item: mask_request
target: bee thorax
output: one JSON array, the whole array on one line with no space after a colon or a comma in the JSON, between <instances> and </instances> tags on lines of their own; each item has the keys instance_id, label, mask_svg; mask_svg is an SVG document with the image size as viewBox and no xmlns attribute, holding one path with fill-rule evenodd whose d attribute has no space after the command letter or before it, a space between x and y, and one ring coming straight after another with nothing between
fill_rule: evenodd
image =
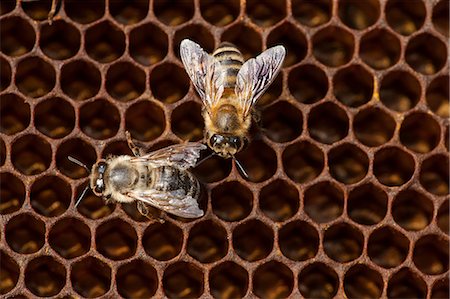
<instances>
[{"instance_id":1,"label":"bee thorax","mask_svg":"<svg viewBox=\"0 0 450 299\"><path fill-rule=\"evenodd\" d=\"M123 165L119 165L119 166L112 168L109 173L109 181L114 188L115 189L122 189L127 188L133 186L136 182L138 180L139 176L136 170L130 167Z\"/></svg>"},{"instance_id":2,"label":"bee thorax","mask_svg":"<svg viewBox=\"0 0 450 299\"><path fill-rule=\"evenodd\" d=\"M216 113L216 117L212 119L214 119L215 124L216 128L222 132L227 133L231 133L239 129L241 125L240 122L237 112L235 107L231 105L223 105Z\"/></svg>"}]
</instances>

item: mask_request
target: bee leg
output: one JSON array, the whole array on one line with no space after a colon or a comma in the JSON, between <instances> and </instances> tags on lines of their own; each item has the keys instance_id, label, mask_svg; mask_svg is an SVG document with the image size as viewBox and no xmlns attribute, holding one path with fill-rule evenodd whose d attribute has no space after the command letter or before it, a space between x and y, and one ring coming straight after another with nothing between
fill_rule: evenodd
<instances>
[{"instance_id":1,"label":"bee leg","mask_svg":"<svg viewBox=\"0 0 450 299\"><path fill-rule=\"evenodd\" d=\"M162 215L156 216L151 213L150 212L146 204L142 202L137 202L137 208L140 213L145 217L151 220L156 220L160 222L160 223L164 223L166 221L160 216Z\"/></svg>"},{"instance_id":2,"label":"bee leg","mask_svg":"<svg viewBox=\"0 0 450 299\"><path fill-rule=\"evenodd\" d=\"M54 16L57 14L61 5L60 0L52 0L51 9L48 15L48 20L50 25L52 24Z\"/></svg>"},{"instance_id":3,"label":"bee leg","mask_svg":"<svg viewBox=\"0 0 450 299\"><path fill-rule=\"evenodd\" d=\"M139 157L143 155L143 154L139 148L133 143L131 135L129 132L130 131L127 131L125 132L128 145L131 150L136 157Z\"/></svg>"}]
</instances>

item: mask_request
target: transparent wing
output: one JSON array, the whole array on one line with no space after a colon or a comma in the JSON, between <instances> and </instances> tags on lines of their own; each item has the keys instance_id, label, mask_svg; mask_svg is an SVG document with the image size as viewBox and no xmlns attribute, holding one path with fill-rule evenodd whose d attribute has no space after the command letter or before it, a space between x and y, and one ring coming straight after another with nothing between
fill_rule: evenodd
<instances>
[{"instance_id":1,"label":"transparent wing","mask_svg":"<svg viewBox=\"0 0 450 299\"><path fill-rule=\"evenodd\" d=\"M180 45L180 53L181 59L187 72L207 110L209 112L212 105L221 98L224 88L225 71L223 72L219 62L218 62L210 55L206 52L196 43L188 39L184 39Z\"/></svg>"},{"instance_id":2,"label":"transparent wing","mask_svg":"<svg viewBox=\"0 0 450 299\"><path fill-rule=\"evenodd\" d=\"M247 115L251 108L274 80L280 69L284 60L286 52L284 46L275 46L265 51L255 58L253 58L245 62L239 71L236 80L235 92L240 102L244 109L245 115Z\"/></svg>"}]
</instances>

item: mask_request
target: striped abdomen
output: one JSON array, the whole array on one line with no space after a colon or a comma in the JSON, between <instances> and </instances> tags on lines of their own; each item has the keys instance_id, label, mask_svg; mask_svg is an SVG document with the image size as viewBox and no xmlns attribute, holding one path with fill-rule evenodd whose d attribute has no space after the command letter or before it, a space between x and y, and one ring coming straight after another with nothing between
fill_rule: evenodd
<instances>
[{"instance_id":1,"label":"striped abdomen","mask_svg":"<svg viewBox=\"0 0 450 299\"><path fill-rule=\"evenodd\" d=\"M227 42L222 42L213 54L216 60L220 62L220 63L226 71L226 78L224 86L225 89L234 89L236 81L236 77L240 69L244 62L243 54L232 44Z\"/></svg>"},{"instance_id":2,"label":"striped abdomen","mask_svg":"<svg viewBox=\"0 0 450 299\"><path fill-rule=\"evenodd\" d=\"M169 166L163 166L151 170L152 171L150 183L150 187L159 191L169 192L181 189L185 190L185 194L197 199L199 198L201 189L200 184L196 178L189 171L181 170L175 167Z\"/></svg>"}]
</instances>

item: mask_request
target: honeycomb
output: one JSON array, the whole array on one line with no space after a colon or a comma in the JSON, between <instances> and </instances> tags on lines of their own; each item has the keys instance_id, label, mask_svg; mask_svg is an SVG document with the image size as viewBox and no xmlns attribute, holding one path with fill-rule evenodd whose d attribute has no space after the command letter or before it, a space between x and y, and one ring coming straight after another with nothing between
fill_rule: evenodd
<instances>
[{"instance_id":1,"label":"honeycomb","mask_svg":"<svg viewBox=\"0 0 450 299\"><path fill-rule=\"evenodd\" d=\"M449 298L449 77L448 72L449 2L445 0L339 0L276 0L89 1L64 0L51 25L47 19L52 1L21 2L2 0L1 4L1 116L0 127L1 205L1 257L0 294L5 298L56 297L144 298L148 297L195 298L281 297L328 298ZM235 43L247 59L273 45L283 44L288 52L282 71L259 104L262 123L249 147L238 156L250 176L244 179L231 162L214 156L193 170L204 184L204 218L188 221L173 217L163 223L140 216L135 205L108 205L90 192L77 209L73 202L87 183L88 172L66 160L69 154L89 165L109 154L131 154L124 139L126 130L149 151L186 140L201 141L203 126L201 103L179 61L179 42L186 37L192 39L211 52L222 40Z\"/></svg>"}]
</instances>

